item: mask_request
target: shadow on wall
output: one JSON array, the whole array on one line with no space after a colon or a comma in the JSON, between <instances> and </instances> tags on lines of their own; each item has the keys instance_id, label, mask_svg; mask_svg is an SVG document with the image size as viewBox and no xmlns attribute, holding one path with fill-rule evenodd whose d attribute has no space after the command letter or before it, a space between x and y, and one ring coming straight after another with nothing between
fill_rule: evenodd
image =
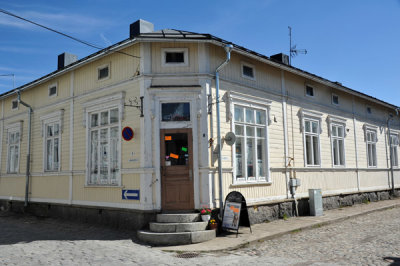
<instances>
[{"instance_id":1,"label":"shadow on wall","mask_svg":"<svg viewBox=\"0 0 400 266\"><path fill-rule=\"evenodd\" d=\"M123 240L130 239L134 242L138 242L136 238L136 232L128 230L119 230L99 225L94 225L90 224L51 218L42 218L26 214L20 214L4 211L0 213L0 245L5 245L30 242L44 240L63 240L67 241L80 240Z\"/></svg>"}]
</instances>

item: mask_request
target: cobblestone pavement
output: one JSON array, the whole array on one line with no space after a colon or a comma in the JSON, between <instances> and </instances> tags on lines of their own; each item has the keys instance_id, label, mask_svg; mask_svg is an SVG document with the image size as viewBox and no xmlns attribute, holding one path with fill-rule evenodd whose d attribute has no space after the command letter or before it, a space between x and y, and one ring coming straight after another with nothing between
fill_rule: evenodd
<instances>
[{"instance_id":1,"label":"cobblestone pavement","mask_svg":"<svg viewBox=\"0 0 400 266\"><path fill-rule=\"evenodd\" d=\"M48 219L42 219L30 216L5 213L0 213L0 265L203 265L207 264L214 265L332 265L400 265L400 207L357 217L338 223L291 234L244 248L232 251L214 253L188 254L169 253L151 248L138 242L132 232L126 231L121 231L99 226Z\"/></svg>"}]
</instances>

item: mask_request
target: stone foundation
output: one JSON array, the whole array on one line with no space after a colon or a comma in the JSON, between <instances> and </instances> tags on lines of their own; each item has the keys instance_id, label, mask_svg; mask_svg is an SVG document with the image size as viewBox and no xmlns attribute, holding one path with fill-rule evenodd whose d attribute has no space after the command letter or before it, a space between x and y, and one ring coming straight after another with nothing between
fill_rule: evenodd
<instances>
[{"instance_id":1,"label":"stone foundation","mask_svg":"<svg viewBox=\"0 0 400 266\"><path fill-rule=\"evenodd\" d=\"M295 216L295 204L293 200L290 199L283 202L279 202L271 204L249 206L248 211L251 224L255 224L259 223L268 222L282 218ZM368 192L344 195L340 195L323 197L323 209L326 210L335 209L343 207L352 206L352 205L391 199L391 198L400 196L400 190L396 190L395 195L391 196L389 191ZM298 210L300 216L309 216L310 212L308 198L303 198L298 200Z\"/></svg>"},{"instance_id":2,"label":"stone foundation","mask_svg":"<svg viewBox=\"0 0 400 266\"><path fill-rule=\"evenodd\" d=\"M147 226L151 220L155 220L156 212L150 212L135 210L116 209L108 208L72 206L58 204L40 203L29 203L28 207L24 209L24 202L16 201L12 201L0 200L0 206L1 210L7 210L18 213L28 213L36 216L58 218L77 221L79 222L93 224L100 224L116 228L132 230L137 230Z\"/></svg>"}]
</instances>

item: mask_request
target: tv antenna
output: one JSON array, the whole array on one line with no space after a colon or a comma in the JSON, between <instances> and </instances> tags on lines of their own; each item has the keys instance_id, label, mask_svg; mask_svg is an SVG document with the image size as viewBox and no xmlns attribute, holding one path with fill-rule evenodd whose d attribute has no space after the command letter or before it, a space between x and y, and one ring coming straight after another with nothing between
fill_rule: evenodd
<instances>
[{"instance_id":1,"label":"tv antenna","mask_svg":"<svg viewBox=\"0 0 400 266\"><path fill-rule=\"evenodd\" d=\"M307 54L307 50L305 49L296 49L296 45L293 45L292 47L292 28L289 26L288 25L290 41L289 59L289 65L291 65L291 59L299 54Z\"/></svg>"}]
</instances>

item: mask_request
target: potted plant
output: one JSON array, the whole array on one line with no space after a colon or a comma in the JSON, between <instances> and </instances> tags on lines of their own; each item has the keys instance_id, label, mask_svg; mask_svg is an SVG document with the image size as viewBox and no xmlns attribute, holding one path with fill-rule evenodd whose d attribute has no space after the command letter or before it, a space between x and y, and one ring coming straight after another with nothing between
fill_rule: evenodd
<instances>
[{"instance_id":1,"label":"potted plant","mask_svg":"<svg viewBox=\"0 0 400 266\"><path fill-rule=\"evenodd\" d=\"M201 217L203 222L204 221L209 221L211 216L211 209L209 208L202 208L200 211Z\"/></svg>"},{"instance_id":2,"label":"potted plant","mask_svg":"<svg viewBox=\"0 0 400 266\"><path fill-rule=\"evenodd\" d=\"M209 222L209 229L214 230L216 230L218 228L218 224L216 220L215 219L211 219Z\"/></svg>"}]
</instances>

